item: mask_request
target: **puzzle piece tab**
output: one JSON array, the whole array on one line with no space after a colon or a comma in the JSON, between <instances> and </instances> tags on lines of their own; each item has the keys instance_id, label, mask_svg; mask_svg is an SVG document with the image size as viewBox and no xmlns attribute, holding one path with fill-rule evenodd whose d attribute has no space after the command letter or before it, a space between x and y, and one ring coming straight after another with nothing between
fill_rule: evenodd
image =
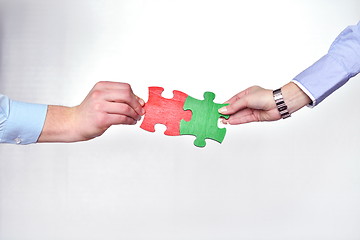
<instances>
[{"instance_id":1,"label":"puzzle piece tab","mask_svg":"<svg viewBox=\"0 0 360 240\"><path fill-rule=\"evenodd\" d=\"M163 98L161 95L164 90L162 87L149 87L149 97L148 102L144 105L145 110L145 114L144 119L140 127L143 129L151 132L155 132L154 126L157 124L161 124L166 125L167 129L163 134L170 136L175 136L180 135L180 122L183 118L183 120L190 121L192 115L192 111L185 111L183 108L186 99L188 95L180 91L174 90L173 93L174 95L172 99Z\"/></svg>"},{"instance_id":2,"label":"puzzle piece tab","mask_svg":"<svg viewBox=\"0 0 360 240\"><path fill-rule=\"evenodd\" d=\"M190 121L185 120L181 120L180 125L180 135L192 135L196 136L196 140L194 141L194 145L200 147L204 147L206 143L205 139L212 139L221 143L225 136L226 132L226 128L218 128L218 121L220 117L229 118L229 115L224 115L219 113L218 109L229 104L219 104L212 102L215 98L215 94L211 92L204 92L204 100L199 100L188 96L185 102L184 106L184 110L192 110L192 117Z\"/></svg>"}]
</instances>

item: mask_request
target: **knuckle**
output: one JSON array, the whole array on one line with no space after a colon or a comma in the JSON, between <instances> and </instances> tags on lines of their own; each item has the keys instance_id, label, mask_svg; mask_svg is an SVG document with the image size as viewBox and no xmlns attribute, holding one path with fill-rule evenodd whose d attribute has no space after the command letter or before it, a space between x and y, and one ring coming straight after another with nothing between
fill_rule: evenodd
<instances>
[{"instance_id":1,"label":"knuckle","mask_svg":"<svg viewBox=\"0 0 360 240\"><path fill-rule=\"evenodd\" d=\"M251 92L259 88L257 87L259 86L254 85L256 86L252 86L247 89L246 90L247 93Z\"/></svg>"},{"instance_id":2,"label":"knuckle","mask_svg":"<svg viewBox=\"0 0 360 240\"><path fill-rule=\"evenodd\" d=\"M123 110L127 113L131 112L132 110L132 108L128 105L127 104L123 106Z\"/></svg>"},{"instance_id":3,"label":"knuckle","mask_svg":"<svg viewBox=\"0 0 360 240\"><path fill-rule=\"evenodd\" d=\"M95 88L99 88L104 86L106 82L104 81L100 81L95 84Z\"/></svg>"},{"instance_id":4,"label":"knuckle","mask_svg":"<svg viewBox=\"0 0 360 240\"><path fill-rule=\"evenodd\" d=\"M119 83L121 84L123 89L127 90L131 90L131 87L129 83Z\"/></svg>"},{"instance_id":5,"label":"knuckle","mask_svg":"<svg viewBox=\"0 0 360 240\"><path fill-rule=\"evenodd\" d=\"M255 92L262 89L260 86L256 85L252 86L246 90L249 90L247 91L248 93Z\"/></svg>"},{"instance_id":6,"label":"knuckle","mask_svg":"<svg viewBox=\"0 0 360 240\"><path fill-rule=\"evenodd\" d=\"M131 111L131 107L129 105L125 104L121 104L121 106L119 108L120 112L123 113L127 113Z\"/></svg>"},{"instance_id":7,"label":"knuckle","mask_svg":"<svg viewBox=\"0 0 360 240\"><path fill-rule=\"evenodd\" d=\"M98 114L95 120L95 126L98 128L102 128L106 126L107 124L107 117L105 113L102 113Z\"/></svg>"},{"instance_id":8,"label":"knuckle","mask_svg":"<svg viewBox=\"0 0 360 240\"><path fill-rule=\"evenodd\" d=\"M127 91L123 91L123 96L126 100L130 101L133 97L134 96L131 91L125 90Z\"/></svg>"},{"instance_id":9,"label":"knuckle","mask_svg":"<svg viewBox=\"0 0 360 240\"><path fill-rule=\"evenodd\" d=\"M99 102L98 102L94 104L94 110L98 112L101 112L104 108L104 104L103 104Z\"/></svg>"},{"instance_id":10,"label":"knuckle","mask_svg":"<svg viewBox=\"0 0 360 240\"><path fill-rule=\"evenodd\" d=\"M96 111L101 111L99 110L103 109L103 107L101 103L95 103L94 108Z\"/></svg>"},{"instance_id":11,"label":"knuckle","mask_svg":"<svg viewBox=\"0 0 360 240\"><path fill-rule=\"evenodd\" d=\"M122 87L122 91L125 97L126 96L128 98L134 97L134 95L132 89L130 85L126 83L124 83L124 85Z\"/></svg>"},{"instance_id":12,"label":"knuckle","mask_svg":"<svg viewBox=\"0 0 360 240\"><path fill-rule=\"evenodd\" d=\"M120 115L118 118L118 122L121 124L125 124L127 121L127 117L123 115Z\"/></svg>"},{"instance_id":13,"label":"knuckle","mask_svg":"<svg viewBox=\"0 0 360 240\"><path fill-rule=\"evenodd\" d=\"M100 98L101 94L102 96L102 91L98 90L93 90L90 95L90 96L92 99L96 99Z\"/></svg>"}]
</instances>

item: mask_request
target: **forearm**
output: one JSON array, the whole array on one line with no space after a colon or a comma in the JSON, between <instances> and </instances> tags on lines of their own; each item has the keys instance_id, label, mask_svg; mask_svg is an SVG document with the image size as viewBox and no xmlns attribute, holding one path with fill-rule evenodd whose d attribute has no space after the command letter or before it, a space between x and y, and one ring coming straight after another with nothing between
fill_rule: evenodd
<instances>
[{"instance_id":1,"label":"forearm","mask_svg":"<svg viewBox=\"0 0 360 240\"><path fill-rule=\"evenodd\" d=\"M74 108L61 106L54 106L50 105L47 112L45 121L44 126L37 142L72 142L80 140L76 133L74 121Z\"/></svg>"},{"instance_id":2,"label":"forearm","mask_svg":"<svg viewBox=\"0 0 360 240\"><path fill-rule=\"evenodd\" d=\"M315 106L322 101L332 93L343 85L352 77L356 75L360 72L360 22L355 26L350 26L343 31L332 44L327 54L295 77L293 81L300 85L311 97L313 101L310 105Z\"/></svg>"},{"instance_id":3,"label":"forearm","mask_svg":"<svg viewBox=\"0 0 360 240\"><path fill-rule=\"evenodd\" d=\"M299 88L295 83L291 82L281 87L283 97L286 104L288 108L289 113L293 113L305 106L311 103L311 100L308 95Z\"/></svg>"}]
</instances>

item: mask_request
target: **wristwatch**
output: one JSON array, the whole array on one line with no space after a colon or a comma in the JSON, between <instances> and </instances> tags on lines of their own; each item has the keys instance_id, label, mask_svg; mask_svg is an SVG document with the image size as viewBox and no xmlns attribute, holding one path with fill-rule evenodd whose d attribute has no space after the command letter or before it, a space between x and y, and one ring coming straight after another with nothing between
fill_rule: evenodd
<instances>
[{"instance_id":1,"label":"wristwatch","mask_svg":"<svg viewBox=\"0 0 360 240\"><path fill-rule=\"evenodd\" d=\"M273 96L278 109L280 114L283 119L285 119L291 116L292 115L288 112L288 108L287 105L286 105L282 95L281 88L280 88L273 91Z\"/></svg>"}]
</instances>

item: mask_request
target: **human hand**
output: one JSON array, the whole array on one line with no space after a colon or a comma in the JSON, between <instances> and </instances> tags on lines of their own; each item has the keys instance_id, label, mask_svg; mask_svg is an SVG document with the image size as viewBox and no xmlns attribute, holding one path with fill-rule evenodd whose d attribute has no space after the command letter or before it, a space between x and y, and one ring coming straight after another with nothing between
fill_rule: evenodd
<instances>
[{"instance_id":1,"label":"human hand","mask_svg":"<svg viewBox=\"0 0 360 240\"><path fill-rule=\"evenodd\" d=\"M98 82L89 93L80 105L71 108L58 106L49 106L44 128L39 138L38 142L72 142L88 140L102 135L110 126L120 124L131 125L136 124L144 113L143 105L144 101L133 93L130 85L126 83L112 82Z\"/></svg>"},{"instance_id":2,"label":"human hand","mask_svg":"<svg viewBox=\"0 0 360 240\"><path fill-rule=\"evenodd\" d=\"M142 106L144 105L144 101L135 95L132 90L130 85L126 83L112 82L98 82L93 88L81 104L74 108L75 115L74 118L74 123L81 139L86 140L102 135L110 126L119 124L132 125L136 124L144 113Z\"/></svg>"},{"instance_id":3,"label":"human hand","mask_svg":"<svg viewBox=\"0 0 360 240\"><path fill-rule=\"evenodd\" d=\"M280 119L280 115L273 98L272 91L258 86L253 86L240 92L225 102L231 104L218 110L220 113L230 115L229 119L223 119L222 123L234 125L252 122L265 121L272 121Z\"/></svg>"},{"instance_id":4,"label":"human hand","mask_svg":"<svg viewBox=\"0 0 360 240\"><path fill-rule=\"evenodd\" d=\"M252 122L267 121L273 121L281 119L281 116L278 110L273 97L273 92L274 91L257 86L253 86L237 94L227 101L227 103L231 104L218 110L220 113L230 115L229 119L222 119L223 123L235 125ZM287 104L289 113L293 113L311 102L310 98L294 83L290 82L281 88L283 97L286 104Z\"/></svg>"}]
</instances>

